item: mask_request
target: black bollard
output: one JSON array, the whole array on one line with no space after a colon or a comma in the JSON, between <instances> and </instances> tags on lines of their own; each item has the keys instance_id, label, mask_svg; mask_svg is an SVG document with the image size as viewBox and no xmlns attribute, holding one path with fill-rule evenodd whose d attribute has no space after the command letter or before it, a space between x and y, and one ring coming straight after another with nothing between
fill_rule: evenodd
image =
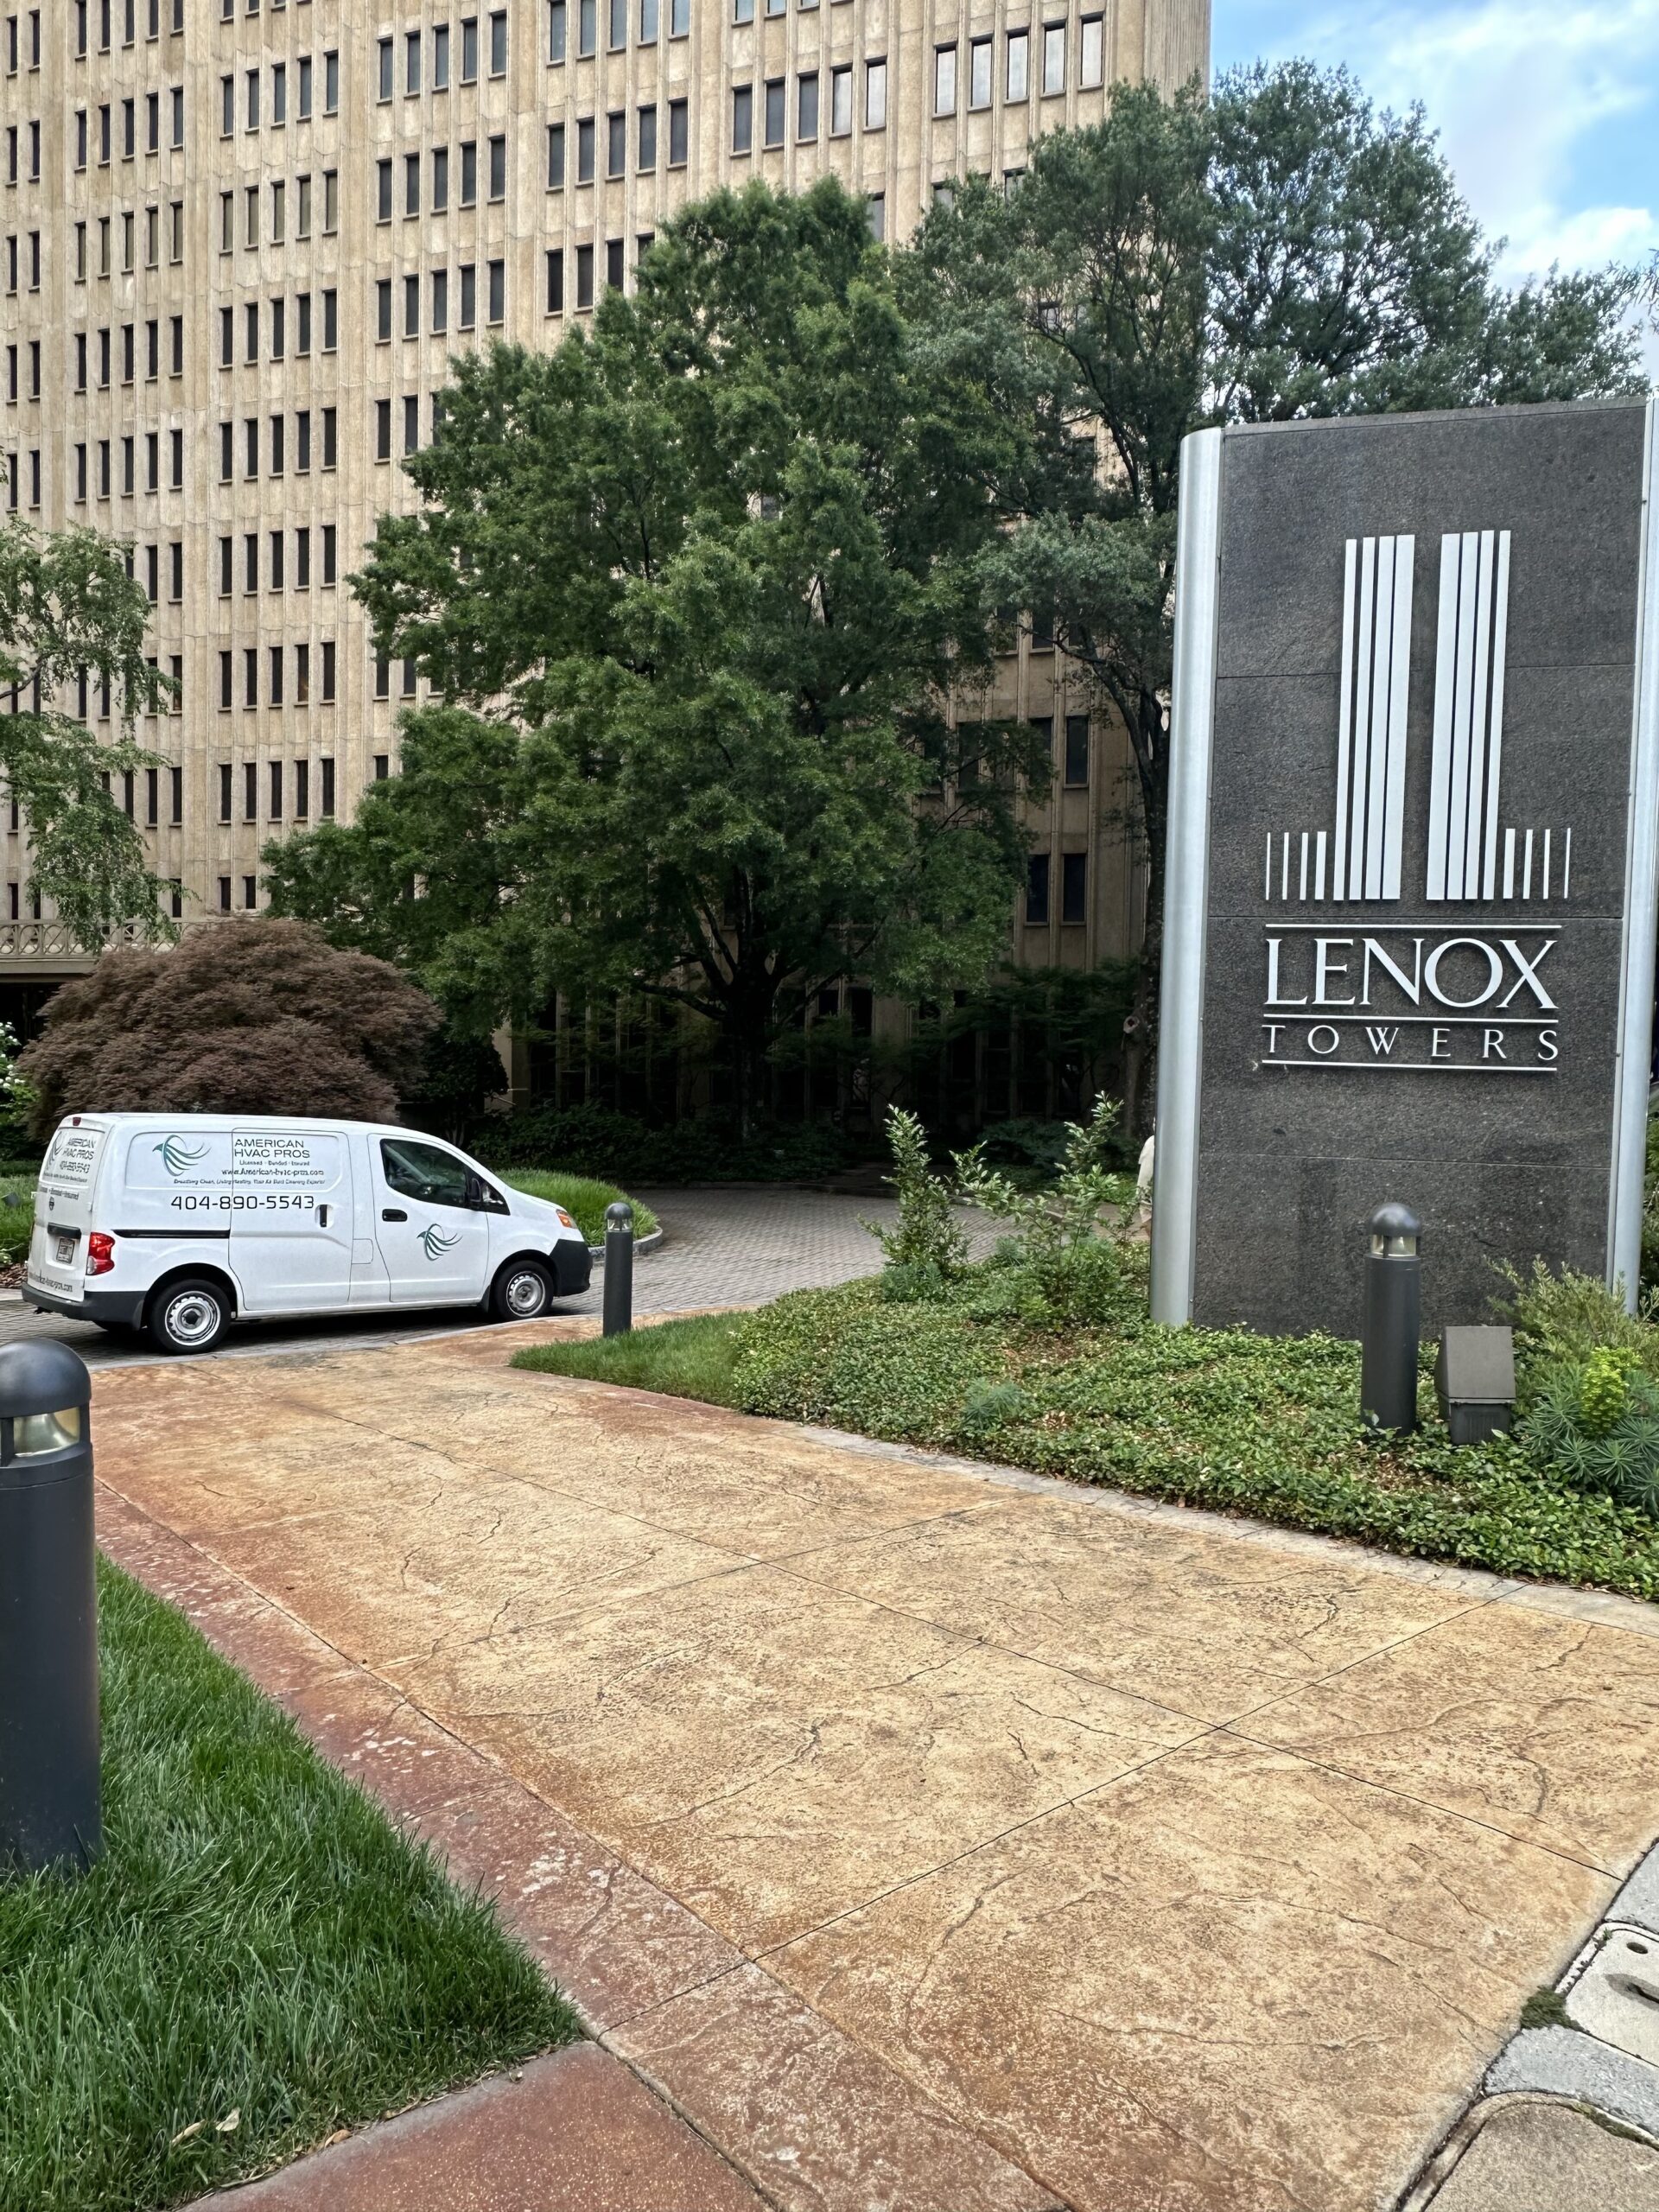
<instances>
[{"instance_id":1,"label":"black bollard","mask_svg":"<svg viewBox=\"0 0 1659 2212\"><path fill-rule=\"evenodd\" d=\"M1361 1414L1367 1429L1379 1435L1410 1433L1417 1426L1417 1368L1421 1322L1420 1220L1408 1206L1389 1203L1376 1209L1369 1222L1370 1247L1365 1266L1362 1354Z\"/></svg>"},{"instance_id":2,"label":"black bollard","mask_svg":"<svg viewBox=\"0 0 1659 2212\"><path fill-rule=\"evenodd\" d=\"M60 1863L90 1864L100 1852L99 1726L89 1373L83 1361L67 1346L48 1339L13 1343L0 1351L0 1865L33 1871Z\"/></svg>"},{"instance_id":3,"label":"black bollard","mask_svg":"<svg viewBox=\"0 0 1659 2212\"><path fill-rule=\"evenodd\" d=\"M634 1239L632 1208L626 1202L615 1202L607 1209L603 1288L603 1334L607 1337L628 1332L632 1327L632 1302Z\"/></svg>"}]
</instances>

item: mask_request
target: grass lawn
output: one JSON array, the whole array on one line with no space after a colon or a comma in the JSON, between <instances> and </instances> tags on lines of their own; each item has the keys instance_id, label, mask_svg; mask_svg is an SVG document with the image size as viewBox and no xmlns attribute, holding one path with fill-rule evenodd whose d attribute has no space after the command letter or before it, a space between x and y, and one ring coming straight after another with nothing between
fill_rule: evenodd
<instances>
[{"instance_id":1,"label":"grass lawn","mask_svg":"<svg viewBox=\"0 0 1659 2212\"><path fill-rule=\"evenodd\" d=\"M84 1879L0 1878L0 2205L13 2212L152 2212L281 2161L351 2126L572 2038L574 2015L478 1897L462 1894L362 1796L309 1749L289 1722L177 1614L116 1570L100 1566L105 1852Z\"/></svg>"},{"instance_id":2,"label":"grass lawn","mask_svg":"<svg viewBox=\"0 0 1659 2212\"><path fill-rule=\"evenodd\" d=\"M750 1412L839 1427L1362 1541L1399 1552L1659 1599L1659 1522L1638 1507L1550 1478L1512 1441L1456 1450L1434 1413L1430 1347L1425 1346L1420 1435L1385 1450L1363 1440L1358 1421L1358 1347L1325 1337L1268 1340L1242 1331L1165 1330L1146 1320L1141 1286L1127 1282L1116 1312L1096 1325L1054 1331L1021 1318L1020 1270L983 1264L933 1299L893 1300L875 1281L789 1295L755 1313L685 1320L611 1339L539 1348L516 1363L700 1397Z\"/></svg>"},{"instance_id":3,"label":"grass lawn","mask_svg":"<svg viewBox=\"0 0 1659 2212\"><path fill-rule=\"evenodd\" d=\"M514 1356L512 1365L525 1370L586 1376L620 1386L639 1388L734 1408L740 1406L734 1373L739 1349L735 1315L715 1314L652 1323L619 1336L527 1348Z\"/></svg>"},{"instance_id":4,"label":"grass lawn","mask_svg":"<svg viewBox=\"0 0 1659 2212\"><path fill-rule=\"evenodd\" d=\"M575 1217L588 1243L596 1245L604 1241L606 1209L613 1203L627 1198L627 1193L608 1183L590 1178L543 1170L517 1168L501 1172L501 1179L525 1194L562 1205ZM658 1218L649 1208L628 1198L634 1208L635 1237L644 1237L658 1227Z\"/></svg>"}]
</instances>

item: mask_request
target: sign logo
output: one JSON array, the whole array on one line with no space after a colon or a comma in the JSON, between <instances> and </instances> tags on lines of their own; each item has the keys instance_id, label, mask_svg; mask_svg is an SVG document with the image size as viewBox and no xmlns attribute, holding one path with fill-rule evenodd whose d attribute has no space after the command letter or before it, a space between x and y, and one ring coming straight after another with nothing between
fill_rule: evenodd
<instances>
[{"instance_id":1,"label":"sign logo","mask_svg":"<svg viewBox=\"0 0 1659 2212\"><path fill-rule=\"evenodd\" d=\"M1560 1012L1544 970L1563 926L1548 920L1485 925L1478 914L1436 912L1493 902L1561 903L1571 898L1572 828L1504 819L1503 741L1511 559L1510 532L1484 529L1445 533L1440 543L1426 849L1418 879L1405 854L1416 539L1408 534L1347 539L1344 554L1340 695L1337 718L1333 810L1329 827L1268 834L1262 893L1269 907L1421 902L1422 919L1345 923L1344 917L1270 922L1266 934L1260 1066L1291 1070L1324 1067L1552 1076L1559 1071Z\"/></svg>"},{"instance_id":2,"label":"sign logo","mask_svg":"<svg viewBox=\"0 0 1659 2212\"><path fill-rule=\"evenodd\" d=\"M417 1240L428 1262L435 1262L442 1255L454 1249L461 1241L459 1234L447 1234L435 1224L429 1224L419 1232Z\"/></svg>"},{"instance_id":3,"label":"sign logo","mask_svg":"<svg viewBox=\"0 0 1659 2212\"><path fill-rule=\"evenodd\" d=\"M1427 861L1421 894L1428 902L1567 899L1572 890L1572 828L1503 820L1501 778L1510 569L1510 532L1489 529L1445 534L1441 537ZM1329 830L1269 832L1267 842L1263 894L1270 903L1380 902L1402 899L1415 538L1402 534L1347 540L1344 552L1341 678L1332 823Z\"/></svg>"},{"instance_id":4,"label":"sign logo","mask_svg":"<svg viewBox=\"0 0 1659 2212\"><path fill-rule=\"evenodd\" d=\"M181 1179L207 1157L208 1147L205 1145L192 1147L187 1138L171 1133L151 1147L161 1158L167 1173L175 1179Z\"/></svg>"}]
</instances>

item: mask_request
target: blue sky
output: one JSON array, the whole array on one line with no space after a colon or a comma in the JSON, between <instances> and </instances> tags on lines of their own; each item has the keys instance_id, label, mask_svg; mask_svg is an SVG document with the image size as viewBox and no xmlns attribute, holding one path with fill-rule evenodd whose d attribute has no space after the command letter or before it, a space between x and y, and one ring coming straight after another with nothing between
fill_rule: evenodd
<instances>
[{"instance_id":1,"label":"blue sky","mask_svg":"<svg viewBox=\"0 0 1659 2212\"><path fill-rule=\"evenodd\" d=\"M1643 262L1659 244L1659 0L1213 0L1212 54L1217 72L1240 60L1304 54L1325 63L1346 62L1381 105L1402 107L1421 99L1440 134L1464 194L1490 236L1509 239L1501 272L1510 279L1550 266L1598 266L1611 259Z\"/></svg>"}]
</instances>

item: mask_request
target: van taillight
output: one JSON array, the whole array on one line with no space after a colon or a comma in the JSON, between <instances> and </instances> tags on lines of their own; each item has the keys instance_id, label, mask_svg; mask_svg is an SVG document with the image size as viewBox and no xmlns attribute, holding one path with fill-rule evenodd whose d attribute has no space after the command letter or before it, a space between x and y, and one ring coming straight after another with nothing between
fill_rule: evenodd
<instances>
[{"instance_id":1,"label":"van taillight","mask_svg":"<svg viewBox=\"0 0 1659 2212\"><path fill-rule=\"evenodd\" d=\"M97 1275L111 1271L115 1264L114 1255L115 1236L110 1233L93 1231L88 1235L86 1272L89 1275Z\"/></svg>"}]
</instances>

